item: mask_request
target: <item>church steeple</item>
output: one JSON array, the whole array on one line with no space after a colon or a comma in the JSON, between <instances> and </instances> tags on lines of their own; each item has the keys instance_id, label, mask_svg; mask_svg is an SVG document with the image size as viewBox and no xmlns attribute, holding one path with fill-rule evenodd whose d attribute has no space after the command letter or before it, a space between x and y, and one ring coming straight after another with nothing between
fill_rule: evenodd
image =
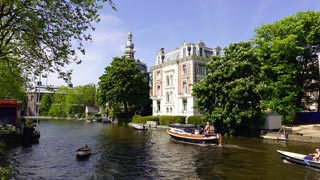
<instances>
[{"instance_id":1,"label":"church steeple","mask_svg":"<svg viewBox=\"0 0 320 180\"><path fill-rule=\"evenodd\" d=\"M132 35L130 31L128 33L125 49L124 51L124 55L126 58L130 58L134 59L134 52L135 54L134 48L134 44L132 42Z\"/></svg>"}]
</instances>

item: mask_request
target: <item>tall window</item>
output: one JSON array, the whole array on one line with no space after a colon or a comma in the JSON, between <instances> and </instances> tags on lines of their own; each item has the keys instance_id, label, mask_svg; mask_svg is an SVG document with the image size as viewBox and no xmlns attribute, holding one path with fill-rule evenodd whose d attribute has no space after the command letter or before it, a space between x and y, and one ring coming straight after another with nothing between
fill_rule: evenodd
<instances>
[{"instance_id":1,"label":"tall window","mask_svg":"<svg viewBox=\"0 0 320 180\"><path fill-rule=\"evenodd\" d=\"M187 100L183 100L183 109L181 110L186 111L187 109Z\"/></svg>"},{"instance_id":2,"label":"tall window","mask_svg":"<svg viewBox=\"0 0 320 180\"><path fill-rule=\"evenodd\" d=\"M173 85L173 75L171 75L170 78L170 85Z\"/></svg>"},{"instance_id":3,"label":"tall window","mask_svg":"<svg viewBox=\"0 0 320 180\"><path fill-rule=\"evenodd\" d=\"M166 76L167 87L168 86L170 85L170 81L169 76Z\"/></svg>"},{"instance_id":4,"label":"tall window","mask_svg":"<svg viewBox=\"0 0 320 180\"><path fill-rule=\"evenodd\" d=\"M182 82L182 87L183 93L187 93L187 82L185 81Z\"/></svg>"},{"instance_id":5,"label":"tall window","mask_svg":"<svg viewBox=\"0 0 320 180\"><path fill-rule=\"evenodd\" d=\"M166 94L166 102L170 102L170 96L168 91Z\"/></svg>"},{"instance_id":6,"label":"tall window","mask_svg":"<svg viewBox=\"0 0 320 180\"><path fill-rule=\"evenodd\" d=\"M182 67L182 75L186 75L187 73L187 68L185 63Z\"/></svg>"},{"instance_id":7,"label":"tall window","mask_svg":"<svg viewBox=\"0 0 320 180\"><path fill-rule=\"evenodd\" d=\"M161 105L160 107L160 101L157 101L157 110L158 112L162 109L160 109Z\"/></svg>"},{"instance_id":8,"label":"tall window","mask_svg":"<svg viewBox=\"0 0 320 180\"><path fill-rule=\"evenodd\" d=\"M159 96L160 96L160 85L158 85L157 88L156 95Z\"/></svg>"},{"instance_id":9,"label":"tall window","mask_svg":"<svg viewBox=\"0 0 320 180\"><path fill-rule=\"evenodd\" d=\"M157 80L160 80L161 79L160 72L161 71L157 71Z\"/></svg>"},{"instance_id":10,"label":"tall window","mask_svg":"<svg viewBox=\"0 0 320 180\"><path fill-rule=\"evenodd\" d=\"M197 70L197 74L200 75L206 75L206 69L205 65L201 64L198 64Z\"/></svg>"}]
</instances>

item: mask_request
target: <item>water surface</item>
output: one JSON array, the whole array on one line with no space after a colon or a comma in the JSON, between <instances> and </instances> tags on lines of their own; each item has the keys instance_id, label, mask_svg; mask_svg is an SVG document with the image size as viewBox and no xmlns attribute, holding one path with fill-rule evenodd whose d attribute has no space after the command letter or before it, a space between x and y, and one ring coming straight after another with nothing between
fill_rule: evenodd
<instances>
[{"instance_id":1,"label":"water surface","mask_svg":"<svg viewBox=\"0 0 320 180\"><path fill-rule=\"evenodd\" d=\"M107 125L99 123L90 123L79 121L48 120L40 123L41 136L39 144L28 147L19 147L12 149L9 153L9 160L15 172L14 180L84 180L125 179L129 180L136 179L182 179L251 180L287 180L320 179L320 174L319 170L284 162L280 158L276 151L278 149L302 153L308 153L320 144L312 144L296 142L287 142L254 138L224 138L224 147L206 147L183 144L172 141L164 129L157 129L145 131L139 131L127 126ZM75 157L75 150L84 144L88 144L92 149L93 153L88 159L80 160Z\"/></svg>"}]
</instances>

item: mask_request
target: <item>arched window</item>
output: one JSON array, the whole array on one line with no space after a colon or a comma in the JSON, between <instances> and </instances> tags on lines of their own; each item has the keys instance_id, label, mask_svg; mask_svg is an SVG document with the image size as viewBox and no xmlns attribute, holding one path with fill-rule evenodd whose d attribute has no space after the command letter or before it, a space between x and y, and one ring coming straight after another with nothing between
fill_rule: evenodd
<instances>
[{"instance_id":1,"label":"arched window","mask_svg":"<svg viewBox=\"0 0 320 180\"><path fill-rule=\"evenodd\" d=\"M166 94L166 101L169 102L170 102L170 96L168 91Z\"/></svg>"}]
</instances>

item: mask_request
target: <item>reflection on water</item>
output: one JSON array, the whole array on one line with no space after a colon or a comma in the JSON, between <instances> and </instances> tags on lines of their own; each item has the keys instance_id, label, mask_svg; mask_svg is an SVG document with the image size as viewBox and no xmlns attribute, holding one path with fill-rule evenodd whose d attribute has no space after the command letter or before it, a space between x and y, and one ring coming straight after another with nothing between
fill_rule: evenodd
<instances>
[{"instance_id":1,"label":"reflection on water","mask_svg":"<svg viewBox=\"0 0 320 180\"><path fill-rule=\"evenodd\" d=\"M15 179L19 180L56 179L68 180L109 179L204 179L215 179L219 180L230 179L246 180L250 179L295 180L320 178L319 171L309 168L289 163L284 163L276 152L277 148L302 153L312 151L317 144L306 144L295 142L285 142L252 138L224 138L224 147L206 147L189 145L171 141L169 136L164 129L157 129L145 131L138 131L126 126L107 125L99 123L90 123L75 121L63 121L51 120L40 122L41 134L40 143L26 148L18 147L11 150L9 159L15 171ZM92 154L87 160L77 160L75 156L75 149L87 143L92 149Z\"/></svg>"}]
</instances>

